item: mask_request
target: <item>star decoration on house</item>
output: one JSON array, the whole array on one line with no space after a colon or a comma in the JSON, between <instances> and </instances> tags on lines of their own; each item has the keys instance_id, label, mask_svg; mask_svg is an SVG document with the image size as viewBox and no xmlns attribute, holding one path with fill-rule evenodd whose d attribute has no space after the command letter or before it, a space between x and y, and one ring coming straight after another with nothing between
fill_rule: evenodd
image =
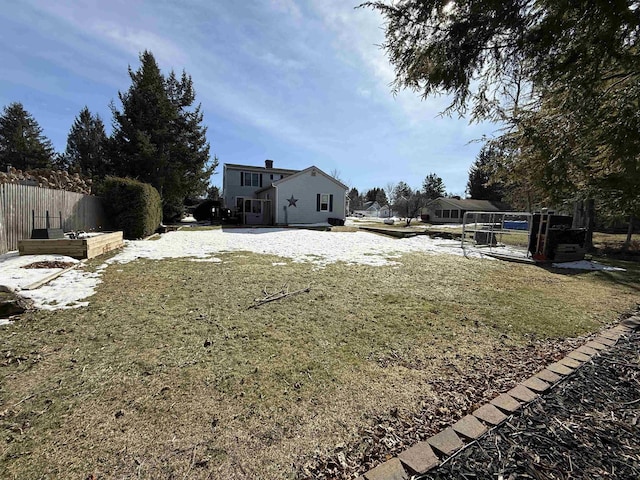
<instances>
[{"instance_id":1,"label":"star decoration on house","mask_svg":"<svg viewBox=\"0 0 640 480\"><path fill-rule=\"evenodd\" d=\"M299 200L294 198L293 193L291 197L291 198L288 199L289 205L287 206L290 206L297 207L296 202Z\"/></svg>"}]
</instances>

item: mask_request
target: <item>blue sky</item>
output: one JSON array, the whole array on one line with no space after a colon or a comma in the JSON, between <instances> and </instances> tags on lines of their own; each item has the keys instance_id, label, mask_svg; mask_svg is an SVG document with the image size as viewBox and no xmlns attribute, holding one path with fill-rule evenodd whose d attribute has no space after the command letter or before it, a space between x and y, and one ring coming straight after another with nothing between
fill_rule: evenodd
<instances>
[{"instance_id":1,"label":"blue sky","mask_svg":"<svg viewBox=\"0 0 640 480\"><path fill-rule=\"evenodd\" d=\"M362 191L402 180L417 189L426 175L433 172L442 177L449 193L464 194L469 168L482 144L473 141L495 132L495 125L469 124L468 120L438 116L447 104L446 96L422 100L418 94L408 91L392 96L393 70L378 45L383 42L382 16L368 9L353 9L359 3L341 0L146 1L122 0L66 1L24 0L5 3L0 11L0 107L18 100L34 116L59 152L64 150L70 126L84 105L102 117L110 134L112 117L108 104L131 85L126 67L139 68L138 54L148 48L154 55L164 73L184 70L192 76L198 101L202 103L211 149L223 163L263 165L265 159L273 159L276 167L302 169L314 164L328 173L338 171L343 182ZM221 185L222 168L211 183Z\"/></svg>"}]
</instances>

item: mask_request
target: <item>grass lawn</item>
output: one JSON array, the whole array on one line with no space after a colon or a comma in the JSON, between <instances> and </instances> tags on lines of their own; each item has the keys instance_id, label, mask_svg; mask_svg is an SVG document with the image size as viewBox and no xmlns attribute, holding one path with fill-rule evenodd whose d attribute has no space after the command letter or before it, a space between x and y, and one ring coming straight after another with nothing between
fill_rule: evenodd
<instances>
[{"instance_id":1,"label":"grass lawn","mask_svg":"<svg viewBox=\"0 0 640 480\"><path fill-rule=\"evenodd\" d=\"M0 478L168 478L293 478L304 476L300 467L313 458L332 454L341 443L357 450L364 431L378 418L393 415L415 416L439 395L433 384L447 379L460 384L502 355L504 362L521 361L531 343L590 334L637 304L639 297L640 267L626 262L627 272L559 272L532 266L443 255L405 254L400 265L380 267L332 264L323 269L270 256L242 252L218 255L222 263L191 262L187 259L145 260L109 266L88 308L31 313L2 330L0 402L2 428ZM311 291L248 310L254 300L287 284L291 291L310 286Z\"/></svg>"}]
</instances>

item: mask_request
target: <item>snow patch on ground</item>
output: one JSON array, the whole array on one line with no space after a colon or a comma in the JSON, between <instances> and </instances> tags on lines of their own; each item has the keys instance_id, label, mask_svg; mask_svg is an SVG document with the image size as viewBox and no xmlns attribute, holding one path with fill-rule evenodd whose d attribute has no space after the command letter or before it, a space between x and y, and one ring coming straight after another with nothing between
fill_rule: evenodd
<instances>
[{"instance_id":1,"label":"snow patch on ground","mask_svg":"<svg viewBox=\"0 0 640 480\"><path fill-rule=\"evenodd\" d=\"M461 229L463 225L460 223L454 223L450 224L442 224L432 225L431 228L438 229Z\"/></svg>"},{"instance_id":2,"label":"snow patch on ground","mask_svg":"<svg viewBox=\"0 0 640 480\"><path fill-rule=\"evenodd\" d=\"M330 223L324 222L320 222L322 223L306 224L289 224L290 227L310 227L308 228L315 227L331 227Z\"/></svg>"},{"instance_id":3,"label":"snow patch on ground","mask_svg":"<svg viewBox=\"0 0 640 480\"><path fill-rule=\"evenodd\" d=\"M74 263L79 263L79 261L70 257L58 255L30 255L20 256L17 251L13 251L0 256L0 285L8 286L18 290L26 287L38 281L47 276L57 272L62 271L62 268L52 268L48 269L40 268L27 269L21 267L37 262L54 261Z\"/></svg>"},{"instance_id":4,"label":"snow patch on ground","mask_svg":"<svg viewBox=\"0 0 640 480\"><path fill-rule=\"evenodd\" d=\"M69 271L45 285L33 290L22 290L25 288L51 275L62 271L62 268L41 268L27 269L22 267L35 262L56 261L74 263L82 265L78 260L68 256L52 255L29 255L21 256L16 252L10 252L0 256L0 284L13 288L22 296L33 299L35 307L45 309L52 309L75 308L88 305L87 301L81 301L94 294L96 285L100 282L99 278L101 271L90 273L77 268Z\"/></svg>"},{"instance_id":5,"label":"snow patch on ground","mask_svg":"<svg viewBox=\"0 0 640 480\"><path fill-rule=\"evenodd\" d=\"M36 307L47 310L75 308L89 305L89 301L82 301L95 294L95 289L98 284L102 282L100 278L100 272L91 273L75 269L69 271L45 285L33 290L21 290L19 294L33 300Z\"/></svg>"},{"instance_id":6,"label":"snow patch on ground","mask_svg":"<svg viewBox=\"0 0 640 480\"><path fill-rule=\"evenodd\" d=\"M33 262L53 260L78 263L75 259L64 256L45 255L19 256L17 252L0 255L0 283L18 290L21 295L33 299L36 307L46 309L75 308L87 305L89 297L94 294L102 273L112 264L122 264L141 259L187 258L197 262L223 263L217 254L233 252L239 257L243 251L276 256L295 262L313 264L315 268L323 268L331 263L340 262L376 266L399 266L398 260L403 254L412 252L433 254L464 255L459 241L431 237L423 235L400 239L364 232L339 232L270 228L241 228L197 231L176 231L167 233L153 241L126 241L122 251L99 266L94 273L83 271L82 264L36 290L20 290L62 269L25 269L20 267ZM592 262L585 261L552 265L558 268L578 268L584 270L623 270ZM488 258L478 249L468 250L467 256ZM286 265L286 262L272 262L273 266Z\"/></svg>"},{"instance_id":7,"label":"snow patch on ground","mask_svg":"<svg viewBox=\"0 0 640 480\"><path fill-rule=\"evenodd\" d=\"M191 261L196 262L205 262L216 263L220 263L223 261L219 258L215 257L210 257L208 258L197 258L191 259Z\"/></svg>"},{"instance_id":8,"label":"snow patch on ground","mask_svg":"<svg viewBox=\"0 0 640 480\"><path fill-rule=\"evenodd\" d=\"M340 262L378 266L393 264L403 253L416 252L442 253L459 255L463 253L458 241L431 238L427 236L420 236L404 239L389 238L365 232L332 232L305 230L282 229L246 228L248 229L213 230L190 232L169 232L154 242L136 241L128 242L124 251L110 260L110 262L126 263L139 258L155 259L188 257L205 258L217 253L247 251L278 256L288 258L295 262L309 262L321 267L331 263Z\"/></svg>"}]
</instances>

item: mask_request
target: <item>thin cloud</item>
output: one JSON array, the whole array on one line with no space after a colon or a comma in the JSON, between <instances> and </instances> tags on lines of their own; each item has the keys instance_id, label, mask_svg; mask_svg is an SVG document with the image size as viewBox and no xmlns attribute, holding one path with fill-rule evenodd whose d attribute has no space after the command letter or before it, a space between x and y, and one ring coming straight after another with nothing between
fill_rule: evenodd
<instances>
[{"instance_id":1,"label":"thin cloud","mask_svg":"<svg viewBox=\"0 0 640 480\"><path fill-rule=\"evenodd\" d=\"M109 102L128 87L127 64L137 70L139 52L150 49L164 72L185 70L193 79L198 101L202 104L213 150L223 161L230 158L239 161L276 151L278 164L303 167L313 163L328 171L336 167L359 188L373 188L376 177L415 184L430 172L448 165L465 174L480 144L449 155L447 144L466 145L468 141L481 136L484 127L437 115L449 103L446 97L422 101L417 93L405 90L393 96L390 88L395 74L379 44L383 41L382 17L373 10L352 8L358 4L339 0L270 0L266 2L212 2L205 0L190 0L187 6L181 2L149 2L130 0L55 2L40 0L25 0L11 4L0 15L0 28L17 41L5 48L6 67L0 75L0 101L7 103L35 92L52 105L72 105L68 123L58 118L38 118L47 134L60 125L68 132L77 105L86 105L109 123ZM63 146L67 135L61 135L53 142Z\"/></svg>"},{"instance_id":2,"label":"thin cloud","mask_svg":"<svg viewBox=\"0 0 640 480\"><path fill-rule=\"evenodd\" d=\"M303 17L301 10L295 2L294 0L270 0L271 7L277 11L285 13L297 22L301 21Z\"/></svg>"},{"instance_id":3,"label":"thin cloud","mask_svg":"<svg viewBox=\"0 0 640 480\"><path fill-rule=\"evenodd\" d=\"M266 52L258 57L260 60L269 65L275 67L279 69L294 70L298 71L305 68L305 63L292 58L282 58L276 55L272 52Z\"/></svg>"},{"instance_id":4,"label":"thin cloud","mask_svg":"<svg viewBox=\"0 0 640 480\"><path fill-rule=\"evenodd\" d=\"M172 65L183 65L188 63L188 55L174 43L152 32L138 28L124 27L112 22L95 22L86 27L90 31L94 34L100 36L104 42L107 42L123 51L133 55L137 55L144 50L148 50L152 52L158 61L165 64Z\"/></svg>"}]
</instances>

